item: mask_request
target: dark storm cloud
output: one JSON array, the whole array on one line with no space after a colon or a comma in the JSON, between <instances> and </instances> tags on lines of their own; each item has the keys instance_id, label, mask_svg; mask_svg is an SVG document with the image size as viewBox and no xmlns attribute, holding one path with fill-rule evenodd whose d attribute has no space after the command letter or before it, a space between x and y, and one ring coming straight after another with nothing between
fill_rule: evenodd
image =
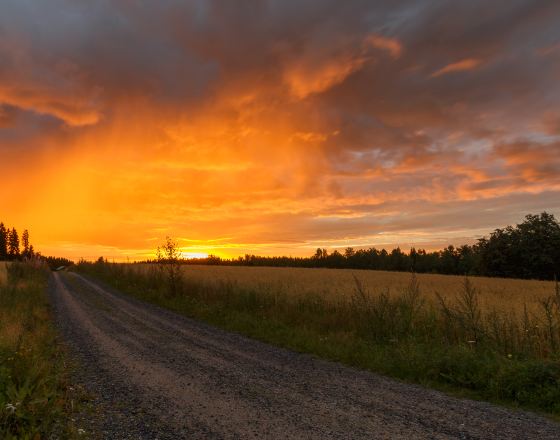
<instances>
[{"instance_id":1,"label":"dark storm cloud","mask_svg":"<svg viewBox=\"0 0 560 440\"><path fill-rule=\"evenodd\" d=\"M446 124L448 107L457 102L485 106L503 103L508 94L525 95L536 92L535 87L545 73L528 57L537 49L560 39L555 25L560 9L558 2L511 1L454 3L433 1L419 2L313 1L244 1L238 2L192 1L187 2L97 1L93 2L53 0L48 2L7 0L3 2L0 23L2 39L1 83L20 82L28 93L47 94L54 102L38 103L39 108L66 117L74 113L82 113L83 123L96 123L96 112L105 112L116 97L140 94L156 101L174 100L184 105L193 99L208 98L228 87L248 87L251 80L269 90L277 87L287 69L298 60L318 65L331 59L349 63L361 57L369 58L356 64L331 92L334 108L356 115L382 113L396 126L398 118L418 120L418 125ZM365 55L358 49L371 34L397 39L405 48L398 60L380 59L379 49ZM481 62L472 75L451 74L435 79L429 75L465 58ZM335 107L340 97L337 92L343 95L340 109Z\"/></svg>"}]
</instances>

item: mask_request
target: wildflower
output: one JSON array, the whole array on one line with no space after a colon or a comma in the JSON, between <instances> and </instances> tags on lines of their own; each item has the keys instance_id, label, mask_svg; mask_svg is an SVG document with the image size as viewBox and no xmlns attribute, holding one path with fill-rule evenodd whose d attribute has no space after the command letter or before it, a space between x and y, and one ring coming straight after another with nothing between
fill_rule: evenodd
<instances>
[{"instance_id":1,"label":"wildflower","mask_svg":"<svg viewBox=\"0 0 560 440\"><path fill-rule=\"evenodd\" d=\"M79 435L83 435L85 434L85 430L80 428L77 430L77 432Z\"/></svg>"},{"instance_id":2,"label":"wildflower","mask_svg":"<svg viewBox=\"0 0 560 440\"><path fill-rule=\"evenodd\" d=\"M507 356L510 360L512 358L512 354L508 354Z\"/></svg>"},{"instance_id":3,"label":"wildflower","mask_svg":"<svg viewBox=\"0 0 560 440\"><path fill-rule=\"evenodd\" d=\"M6 403L5 409L11 414L12 414L16 411L17 407L17 403L16 405L9 403L7 405Z\"/></svg>"}]
</instances>

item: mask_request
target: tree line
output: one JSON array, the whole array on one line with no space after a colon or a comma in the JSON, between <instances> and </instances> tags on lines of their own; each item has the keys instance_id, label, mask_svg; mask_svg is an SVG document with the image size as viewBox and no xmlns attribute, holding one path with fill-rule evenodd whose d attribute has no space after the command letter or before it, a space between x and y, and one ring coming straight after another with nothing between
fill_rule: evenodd
<instances>
[{"instance_id":1,"label":"tree line","mask_svg":"<svg viewBox=\"0 0 560 440\"><path fill-rule=\"evenodd\" d=\"M21 240L18 231L14 228L7 228L2 221L0 223L0 261L5 260L11 261L32 258L36 255L33 245L30 244L29 233L26 228L21 235Z\"/></svg>"},{"instance_id":2,"label":"tree line","mask_svg":"<svg viewBox=\"0 0 560 440\"><path fill-rule=\"evenodd\" d=\"M248 255L230 260L211 255L206 259L185 260L185 264L295 267L316 268L342 268L399 271L413 271L419 273L430 273L537 279L552 279L560 277L560 224L551 213L544 212L538 215L528 214L522 223L495 230L486 237L481 238L473 245L449 246L442 250L432 251L412 248L409 252L405 252L398 247L390 251L373 247L366 249L347 248L342 252L335 250L330 253L325 249L319 248L311 257L271 257Z\"/></svg>"},{"instance_id":3,"label":"tree line","mask_svg":"<svg viewBox=\"0 0 560 440\"><path fill-rule=\"evenodd\" d=\"M73 262L65 258L48 256L44 256L39 252L36 251L30 241L30 236L29 232L26 228L20 236L15 227L10 228L5 226L4 222L0 222L0 261L19 261L28 260L43 261L52 269L62 266L71 266Z\"/></svg>"}]
</instances>

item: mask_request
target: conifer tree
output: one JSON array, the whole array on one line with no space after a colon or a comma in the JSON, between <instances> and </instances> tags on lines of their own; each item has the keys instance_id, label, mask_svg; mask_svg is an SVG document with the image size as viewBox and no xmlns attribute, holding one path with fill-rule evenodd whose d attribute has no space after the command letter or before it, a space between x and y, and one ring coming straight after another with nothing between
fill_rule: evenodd
<instances>
[{"instance_id":1,"label":"conifer tree","mask_svg":"<svg viewBox=\"0 0 560 440\"><path fill-rule=\"evenodd\" d=\"M26 258L30 257L30 248L29 237L29 233L27 229L25 229L22 235L22 244L23 248L22 255L25 259Z\"/></svg>"},{"instance_id":2,"label":"conifer tree","mask_svg":"<svg viewBox=\"0 0 560 440\"><path fill-rule=\"evenodd\" d=\"M19 258L20 254L20 245L19 236L15 228L12 228L8 233L8 255L9 259L13 260Z\"/></svg>"},{"instance_id":3,"label":"conifer tree","mask_svg":"<svg viewBox=\"0 0 560 440\"><path fill-rule=\"evenodd\" d=\"M8 256L8 232L6 228L3 223L0 223L0 261L5 260L7 260Z\"/></svg>"}]
</instances>

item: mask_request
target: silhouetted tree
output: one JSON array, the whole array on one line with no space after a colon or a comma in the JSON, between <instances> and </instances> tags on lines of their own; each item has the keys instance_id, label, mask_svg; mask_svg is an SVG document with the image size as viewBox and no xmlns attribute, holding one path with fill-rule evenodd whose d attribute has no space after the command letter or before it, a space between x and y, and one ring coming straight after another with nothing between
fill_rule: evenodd
<instances>
[{"instance_id":1,"label":"silhouetted tree","mask_svg":"<svg viewBox=\"0 0 560 440\"><path fill-rule=\"evenodd\" d=\"M446 274L454 274L458 273L458 270L460 257L457 251L454 246L450 245L441 252L440 257L440 268L439 272Z\"/></svg>"},{"instance_id":2,"label":"silhouetted tree","mask_svg":"<svg viewBox=\"0 0 560 440\"><path fill-rule=\"evenodd\" d=\"M406 254L401 251L400 247L396 247L398 248L393 249L389 255L389 259L387 268L390 270L399 271L405 271L410 270L408 262L408 258Z\"/></svg>"},{"instance_id":3,"label":"silhouetted tree","mask_svg":"<svg viewBox=\"0 0 560 440\"><path fill-rule=\"evenodd\" d=\"M336 268L343 268L345 265L345 258L338 250L334 250L332 254L325 257L327 267Z\"/></svg>"},{"instance_id":4,"label":"silhouetted tree","mask_svg":"<svg viewBox=\"0 0 560 440\"><path fill-rule=\"evenodd\" d=\"M0 223L0 260L7 260L8 258L8 232L6 228L3 223Z\"/></svg>"},{"instance_id":5,"label":"silhouetted tree","mask_svg":"<svg viewBox=\"0 0 560 440\"><path fill-rule=\"evenodd\" d=\"M479 272L485 275L511 277L528 278L551 279L556 276L560 275L560 225L553 215L545 212L539 215L527 215L524 222L515 226L509 226L503 229L497 229L487 238L480 239L476 248L479 254Z\"/></svg>"},{"instance_id":6,"label":"silhouetted tree","mask_svg":"<svg viewBox=\"0 0 560 440\"><path fill-rule=\"evenodd\" d=\"M167 284L170 296L174 296L182 293L183 285L182 271L181 270L180 263L182 259L177 242L170 237L166 237L166 241L163 245L158 247L156 252L157 256L157 261L166 275Z\"/></svg>"},{"instance_id":7,"label":"silhouetted tree","mask_svg":"<svg viewBox=\"0 0 560 440\"><path fill-rule=\"evenodd\" d=\"M27 229L25 229L22 235L21 241L23 248L22 253L22 257L24 258L28 258L32 257L30 250L29 233Z\"/></svg>"},{"instance_id":8,"label":"silhouetted tree","mask_svg":"<svg viewBox=\"0 0 560 440\"><path fill-rule=\"evenodd\" d=\"M15 228L12 228L8 234L8 255L9 259L13 260L19 258L20 254L20 245L19 236Z\"/></svg>"}]
</instances>

